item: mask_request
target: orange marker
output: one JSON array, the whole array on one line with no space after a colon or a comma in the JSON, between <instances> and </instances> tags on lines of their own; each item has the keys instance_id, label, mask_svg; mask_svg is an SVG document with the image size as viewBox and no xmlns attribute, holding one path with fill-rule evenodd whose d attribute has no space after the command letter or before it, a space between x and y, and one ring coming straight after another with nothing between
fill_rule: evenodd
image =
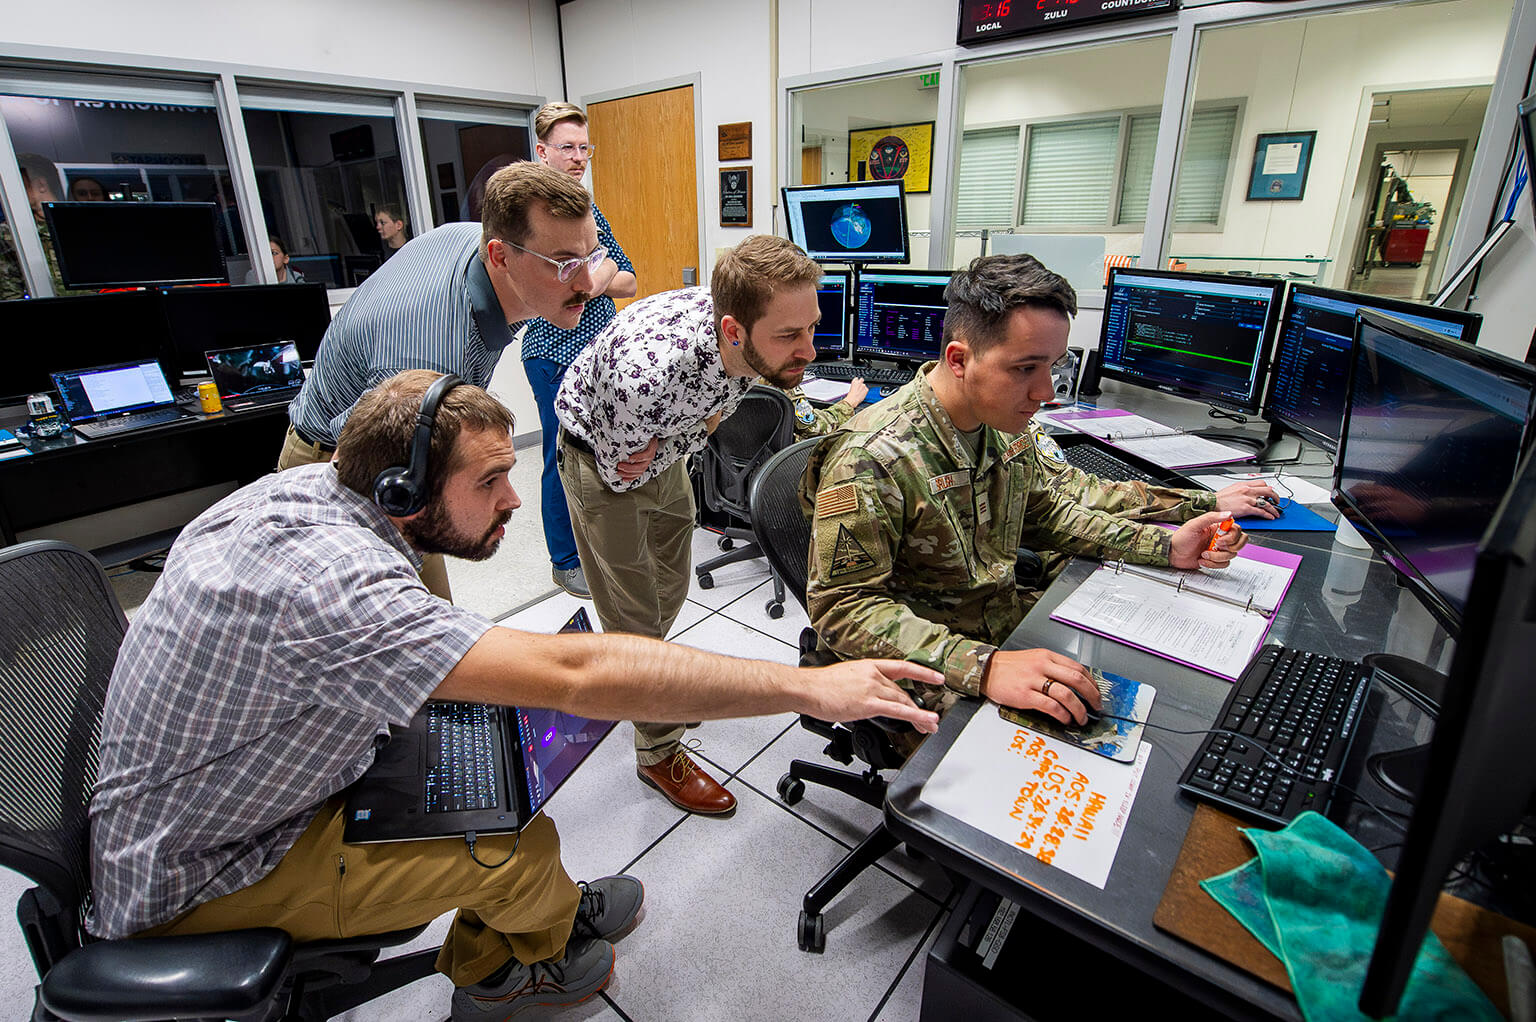
<instances>
[{"instance_id":1,"label":"orange marker","mask_svg":"<svg viewBox=\"0 0 1536 1022\"><path fill-rule=\"evenodd\" d=\"M1235 524L1234 519L1230 517L1217 525L1217 535L1214 536L1208 548L1208 552L1217 550L1217 541L1219 537L1231 531Z\"/></svg>"}]
</instances>

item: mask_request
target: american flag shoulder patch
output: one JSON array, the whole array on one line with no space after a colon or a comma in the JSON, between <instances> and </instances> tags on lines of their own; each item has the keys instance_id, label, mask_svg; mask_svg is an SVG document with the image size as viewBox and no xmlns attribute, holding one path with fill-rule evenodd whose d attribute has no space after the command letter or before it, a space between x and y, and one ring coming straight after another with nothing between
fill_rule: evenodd
<instances>
[{"instance_id":1,"label":"american flag shoulder patch","mask_svg":"<svg viewBox=\"0 0 1536 1022\"><path fill-rule=\"evenodd\" d=\"M857 489L853 483L847 483L819 491L816 498L816 514L821 517L832 517L856 511L859 505Z\"/></svg>"}]
</instances>

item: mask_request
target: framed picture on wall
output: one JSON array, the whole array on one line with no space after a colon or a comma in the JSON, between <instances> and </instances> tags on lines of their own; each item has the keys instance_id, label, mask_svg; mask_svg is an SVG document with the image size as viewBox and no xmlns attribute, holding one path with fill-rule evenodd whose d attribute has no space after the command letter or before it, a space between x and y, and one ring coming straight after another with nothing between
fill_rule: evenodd
<instances>
[{"instance_id":1,"label":"framed picture on wall","mask_svg":"<svg viewBox=\"0 0 1536 1022\"><path fill-rule=\"evenodd\" d=\"M1251 201L1302 200L1317 131L1262 133L1258 135L1247 197Z\"/></svg>"},{"instance_id":2,"label":"framed picture on wall","mask_svg":"<svg viewBox=\"0 0 1536 1022\"><path fill-rule=\"evenodd\" d=\"M850 131L848 180L852 182L871 180L876 181L902 181L907 193L926 193L930 191L934 121Z\"/></svg>"},{"instance_id":3,"label":"framed picture on wall","mask_svg":"<svg viewBox=\"0 0 1536 1022\"><path fill-rule=\"evenodd\" d=\"M752 227L751 167L720 168L719 176L720 227Z\"/></svg>"}]
</instances>

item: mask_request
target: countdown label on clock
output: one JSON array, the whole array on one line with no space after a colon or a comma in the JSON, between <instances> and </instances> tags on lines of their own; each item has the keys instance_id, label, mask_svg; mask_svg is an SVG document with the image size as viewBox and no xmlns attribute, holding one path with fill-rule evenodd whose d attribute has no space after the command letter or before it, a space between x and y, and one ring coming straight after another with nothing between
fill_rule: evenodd
<instances>
[{"instance_id":1,"label":"countdown label on clock","mask_svg":"<svg viewBox=\"0 0 1536 1022\"><path fill-rule=\"evenodd\" d=\"M1179 0L997 0L993 2L959 1L958 44L974 45L1034 32L1078 25L1087 22L1153 13L1165 13L1178 9Z\"/></svg>"}]
</instances>

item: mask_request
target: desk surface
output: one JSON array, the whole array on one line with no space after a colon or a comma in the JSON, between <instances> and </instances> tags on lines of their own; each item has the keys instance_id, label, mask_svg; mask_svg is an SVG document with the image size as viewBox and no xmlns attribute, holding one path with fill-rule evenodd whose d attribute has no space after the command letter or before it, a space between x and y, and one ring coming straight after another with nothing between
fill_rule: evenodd
<instances>
[{"instance_id":1,"label":"desk surface","mask_svg":"<svg viewBox=\"0 0 1536 1022\"><path fill-rule=\"evenodd\" d=\"M1154 747L1106 886L1103 891L920 803L922 785L975 712L993 712L965 700L947 715L938 733L925 742L891 784L886 801L886 820L897 835L1047 921L1150 973L1200 991L1202 997L1232 1016L1298 1019L1293 998L1152 926L1152 917L1183 842L1196 803L1179 793L1176 780L1200 743L1200 735L1179 735L1148 728L1146 740ZM1447 635L1386 566L1367 551L1342 546L1326 533L1253 533L1250 542L1303 554L1302 564L1267 641L1354 658L1376 651L1393 652L1444 668L1453 650ZM1071 563L1015 631L1004 648L1048 647L1091 665L1156 685L1158 691L1149 722L1176 730L1197 731L1210 727L1231 685L1221 679L1049 619L1050 612L1098 565L1082 558ZM1406 808L1368 779L1356 775L1366 752L1400 748L1429 737L1429 723L1406 699L1375 686L1343 781L1383 808ZM1178 399L1124 392L1106 395L1100 404L1124 406L1170 424L1188 427L1203 408ZM1341 794L1345 825L1368 847L1391 845L1402 836ZM1331 470L1321 452L1310 449L1298 474L1321 479Z\"/></svg>"}]
</instances>

